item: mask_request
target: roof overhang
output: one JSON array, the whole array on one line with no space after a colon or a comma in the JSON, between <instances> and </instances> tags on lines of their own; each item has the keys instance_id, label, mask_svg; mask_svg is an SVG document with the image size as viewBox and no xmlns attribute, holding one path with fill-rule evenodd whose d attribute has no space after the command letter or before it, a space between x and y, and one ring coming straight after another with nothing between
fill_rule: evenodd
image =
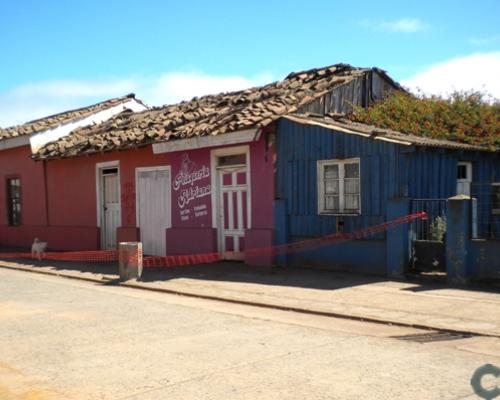
<instances>
[{"instance_id":1,"label":"roof overhang","mask_svg":"<svg viewBox=\"0 0 500 400\"><path fill-rule=\"evenodd\" d=\"M297 123L307 125L313 125L322 127L328 129L342 132L355 135L373 139L397 144L407 146L412 146L413 143L403 140L396 139L373 135L368 133L361 132L351 129L346 128L333 123L328 123L328 124L293 116L284 116L284 118Z\"/></svg>"},{"instance_id":2,"label":"roof overhang","mask_svg":"<svg viewBox=\"0 0 500 400\"><path fill-rule=\"evenodd\" d=\"M30 144L30 141L29 136L19 136L17 137L9 138L1 140L0 141L0 150L4 150L9 149L25 146Z\"/></svg>"},{"instance_id":3,"label":"roof overhang","mask_svg":"<svg viewBox=\"0 0 500 400\"><path fill-rule=\"evenodd\" d=\"M346 123L329 120L325 122L299 115L283 116L283 118L300 124L320 126L331 130L360 136L375 140L384 141L408 147L415 147L444 148L454 150L497 152L496 150L482 146L456 142L443 139L436 139L413 135L387 129L377 127L360 123L353 124L352 126L347 126Z\"/></svg>"},{"instance_id":4,"label":"roof overhang","mask_svg":"<svg viewBox=\"0 0 500 400\"><path fill-rule=\"evenodd\" d=\"M252 128L243 130L221 134L214 136L200 136L184 139L178 139L160 143L156 143L152 145L154 154L168 153L170 152L190 150L211 147L246 143L258 140L260 136L261 130L260 128Z\"/></svg>"}]
</instances>

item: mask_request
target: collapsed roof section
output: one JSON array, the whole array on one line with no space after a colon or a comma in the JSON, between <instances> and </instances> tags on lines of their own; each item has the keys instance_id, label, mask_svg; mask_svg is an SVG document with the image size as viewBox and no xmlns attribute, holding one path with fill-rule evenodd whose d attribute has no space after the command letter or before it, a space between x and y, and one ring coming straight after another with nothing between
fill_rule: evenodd
<instances>
[{"instance_id":1,"label":"collapsed roof section","mask_svg":"<svg viewBox=\"0 0 500 400\"><path fill-rule=\"evenodd\" d=\"M356 68L346 64L336 64L328 67L309 70L290 74L283 80L266 85L233 92L204 96L172 105L168 105L138 113L124 112L101 124L79 128L71 134L44 146L34 155L34 159L45 159L71 157L96 153L127 149L165 141L195 137L212 136L253 128L261 128L290 113L305 111L342 112L352 108L353 104L366 106L371 102L380 98L389 90L403 90L400 86L387 76L384 71L376 68Z\"/></svg>"}]
</instances>

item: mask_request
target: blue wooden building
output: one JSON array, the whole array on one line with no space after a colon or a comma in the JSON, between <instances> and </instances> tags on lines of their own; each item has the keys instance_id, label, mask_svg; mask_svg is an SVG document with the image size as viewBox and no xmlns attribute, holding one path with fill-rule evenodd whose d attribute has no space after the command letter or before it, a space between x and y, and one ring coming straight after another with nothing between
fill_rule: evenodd
<instances>
[{"instance_id":1,"label":"blue wooden building","mask_svg":"<svg viewBox=\"0 0 500 400\"><path fill-rule=\"evenodd\" d=\"M430 215L428 221L420 221L363 239L280 257L278 263L290 265L307 265L367 272L381 275L400 276L413 270L432 269L446 273L454 265L453 250L450 246L456 232L450 224L458 222L450 219L449 198L460 195L467 210L467 215L460 232L466 235L467 243L463 268L467 279L500 279L500 168L500 153L477 146L404 134L316 114L297 114L282 118L277 125L277 158L275 217L277 243L288 243L342 231L349 232L418 211L425 211Z\"/></svg>"}]
</instances>

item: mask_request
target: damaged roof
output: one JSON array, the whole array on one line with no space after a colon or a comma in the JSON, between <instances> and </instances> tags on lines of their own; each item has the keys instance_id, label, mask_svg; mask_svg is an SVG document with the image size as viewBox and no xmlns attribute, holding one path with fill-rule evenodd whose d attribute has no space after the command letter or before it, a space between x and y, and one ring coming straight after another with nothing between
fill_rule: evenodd
<instances>
[{"instance_id":1,"label":"damaged roof","mask_svg":"<svg viewBox=\"0 0 500 400\"><path fill-rule=\"evenodd\" d=\"M29 135L55 128L61 125L76 121L87 117L90 115L129 101L131 99L135 99L135 94L129 94L125 96L111 99L89 106L71 110L45 117L22 124L6 128L0 128L0 140Z\"/></svg>"},{"instance_id":2,"label":"damaged roof","mask_svg":"<svg viewBox=\"0 0 500 400\"><path fill-rule=\"evenodd\" d=\"M336 64L328 67L309 70L290 74L283 80L259 87L238 91L205 96L176 104L156 108L138 113L124 112L100 124L77 129L72 134L44 146L33 157L37 159L45 159L67 157L138 147L153 143L198 136L217 135L244 129L264 127L284 115L295 112L302 106L312 102L335 88L374 71L381 75L393 88L402 89L399 85L393 81L380 69L356 68L346 64Z\"/></svg>"},{"instance_id":3,"label":"damaged roof","mask_svg":"<svg viewBox=\"0 0 500 400\"><path fill-rule=\"evenodd\" d=\"M377 140L385 141L403 145L412 145L426 147L435 147L461 150L496 151L487 147L440 139L436 139L407 133L400 132L389 129L384 129L371 125L351 121L344 116L336 114L323 115L307 113L301 114L292 114L284 117L296 123L319 126L349 134L355 134Z\"/></svg>"}]
</instances>

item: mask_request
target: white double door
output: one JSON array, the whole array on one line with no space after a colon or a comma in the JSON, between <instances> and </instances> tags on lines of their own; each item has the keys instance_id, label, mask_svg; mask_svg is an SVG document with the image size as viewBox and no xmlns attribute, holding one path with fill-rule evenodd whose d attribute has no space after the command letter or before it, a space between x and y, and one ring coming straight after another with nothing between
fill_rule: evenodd
<instances>
[{"instance_id":1,"label":"white double door","mask_svg":"<svg viewBox=\"0 0 500 400\"><path fill-rule=\"evenodd\" d=\"M137 224L140 230L140 238L143 245L143 250L144 254L162 256L166 255L166 229L171 227L171 179L169 167L156 167L152 168L136 168L136 206Z\"/></svg>"}]
</instances>

